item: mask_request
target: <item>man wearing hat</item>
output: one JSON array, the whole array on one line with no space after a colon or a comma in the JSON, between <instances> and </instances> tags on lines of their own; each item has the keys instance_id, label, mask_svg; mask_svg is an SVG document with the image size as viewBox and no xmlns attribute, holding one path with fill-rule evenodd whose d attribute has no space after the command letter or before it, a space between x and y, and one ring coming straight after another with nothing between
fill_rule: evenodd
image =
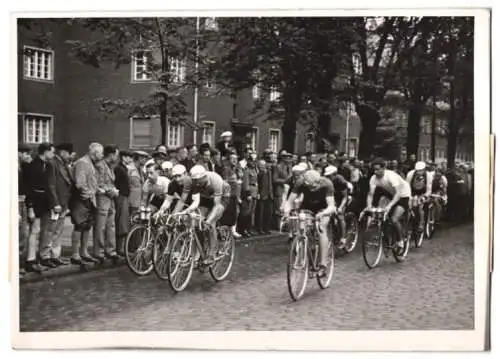
<instances>
[{"instance_id":1,"label":"man wearing hat","mask_svg":"<svg viewBox=\"0 0 500 359\"><path fill-rule=\"evenodd\" d=\"M126 237L129 231L129 216L130 218L129 209L130 184L129 173L129 167L133 160L132 152L125 150L120 150L119 155L120 161L114 169L115 179L115 186L118 191L118 195L115 199L115 207L116 211L115 218L116 247L118 255L123 256L124 254L124 246Z\"/></svg>"},{"instance_id":2,"label":"man wearing hat","mask_svg":"<svg viewBox=\"0 0 500 359\"><path fill-rule=\"evenodd\" d=\"M56 202L61 208L58 218L50 223L46 237L47 241L42 247L40 251L40 256L43 265L48 261L55 266L69 264L69 261L62 259L61 256L62 246L61 239L64 228L66 217L69 211L69 203L73 188L74 182L69 167L73 150L73 145L69 143L63 143L56 146L56 153L52 162L52 166L49 175L49 187Z\"/></svg>"},{"instance_id":3,"label":"man wearing hat","mask_svg":"<svg viewBox=\"0 0 500 359\"><path fill-rule=\"evenodd\" d=\"M222 133L220 137L221 139L216 146L219 151L220 152L222 157L226 157L229 153L229 149L232 145L232 132L228 131L226 131Z\"/></svg>"},{"instance_id":4,"label":"man wearing hat","mask_svg":"<svg viewBox=\"0 0 500 359\"><path fill-rule=\"evenodd\" d=\"M128 165L128 174L130 189L129 198L129 214L131 214L138 210L141 204L142 194L142 189L145 179L145 174L143 171L149 155L147 152L141 151L134 151L132 154L133 161Z\"/></svg>"},{"instance_id":5,"label":"man wearing hat","mask_svg":"<svg viewBox=\"0 0 500 359\"><path fill-rule=\"evenodd\" d=\"M283 196L285 192L285 186L290 180L292 176L291 169L288 165L288 161L291 156L286 150L282 150L278 158L278 163L273 168L273 179L274 201L274 225L277 230L279 226L279 221L280 209L283 202Z\"/></svg>"}]
</instances>

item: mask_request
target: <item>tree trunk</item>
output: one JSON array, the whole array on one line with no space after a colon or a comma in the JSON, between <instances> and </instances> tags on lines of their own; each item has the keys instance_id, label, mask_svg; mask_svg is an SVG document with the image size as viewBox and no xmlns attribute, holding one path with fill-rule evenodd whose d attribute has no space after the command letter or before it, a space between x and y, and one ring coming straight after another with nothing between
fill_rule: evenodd
<instances>
[{"instance_id":1,"label":"tree trunk","mask_svg":"<svg viewBox=\"0 0 500 359\"><path fill-rule=\"evenodd\" d=\"M413 103L415 104L410 105L408 117L407 136L407 157L413 154L417 155L419 145L420 135L420 124L422 116L422 104Z\"/></svg>"},{"instance_id":2,"label":"tree trunk","mask_svg":"<svg viewBox=\"0 0 500 359\"><path fill-rule=\"evenodd\" d=\"M447 152L447 166L449 170L455 167L455 158L457 143L458 131L458 127L456 122L455 109L455 88L454 81L451 81L450 85L450 89L449 98L450 108L448 126Z\"/></svg>"},{"instance_id":3,"label":"tree trunk","mask_svg":"<svg viewBox=\"0 0 500 359\"><path fill-rule=\"evenodd\" d=\"M361 124L361 128L359 142L359 153L358 157L361 159L368 159L373 152L375 143L376 133L377 126L381 119L379 112L374 108L370 106L358 105L356 110L360 119Z\"/></svg>"},{"instance_id":4,"label":"tree trunk","mask_svg":"<svg viewBox=\"0 0 500 359\"><path fill-rule=\"evenodd\" d=\"M434 95L432 99L433 103L433 109L431 125L432 126L431 131L431 158L434 163L436 159L436 106L435 97Z\"/></svg>"},{"instance_id":5,"label":"tree trunk","mask_svg":"<svg viewBox=\"0 0 500 359\"><path fill-rule=\"evenodd\" d=\"M161 102L160 107L160 116L161 136L161 144L165 145L167 144L167 140L166 136L167 132L167 111L166 100Z\"/></svg>"}]
</instances>

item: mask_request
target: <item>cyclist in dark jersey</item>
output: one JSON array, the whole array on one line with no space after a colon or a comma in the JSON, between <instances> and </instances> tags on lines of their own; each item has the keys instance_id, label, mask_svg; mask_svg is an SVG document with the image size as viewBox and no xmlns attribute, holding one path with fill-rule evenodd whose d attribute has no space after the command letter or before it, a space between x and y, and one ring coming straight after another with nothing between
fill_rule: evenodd
<instances>
[{"instance_id":1,"label":"cyclist in dark jersey","mask_svg":"<svg viewBox=\"0 0 500 359\"><path fill-rule=\"evenodd\" d=\"M419 224L418 229L420 233L423 231L425 223L425 213L426 209L419 199L422 197L430 197L432 190L432 184L433 178L432 174L427 171L425 162L420 161L415 164L415 168L408 173L407 178L407 182L410 184L412 196L412 207L417 207L419 215Z\"/></svg>"},{"instance_id":2,"label":"cyclist in dark jersey","mask_svg":"<svg viewBox=\"0 0 500 359\"><path fill-rule=\"evenodd\" d=\"M345 211L348 203L349 197L349 187L348 183L342 175L338 173L336 166L329 166L325 168L324 176L333 182L335 204L337 205L337 216L341 230L341 236L340 241L343 246L345 244L346 240L345 236L346 232Z\"/></svg>"},{"instance_id":3,"label":"cyclist in dark jersey","mask_svg":"<svg viewBox=\"0 0 500 359\"><path fill-rule=\"evenodd\" d=\"M192 181L187 172L185 166L178 164L171 169L172 180L168 188L166 199L159 213L164 213L168 210L170 210L174 213L189 213L198 208L200 201L200 194L193 194L192 187ZM184 206L188 206L188 207L181 212L181 210Z\"/></svg>"},{"instance_id":4,"label":"cyclist in dark jersey","mask_svg":"<svg viewBox=\"0 0 500 359\"><path fill-rule=\"evenodd\" d=\"M303 195L303 200L300 209L312 211L319 220L320 233L318 233L319 237L320 251L320 276L324 275L326 271L328 244L328 234L327 230L330 218L336 211L333 186L332 182L328 179L321 176L316 170L308 170L295 184L289 197L284 206L284 216L287 217L293 207L294 202L298 196Z\"/></svg>"},{"instance_id":5,"label":"cyclist in dark jersey","mask_svg":"<svg viewBox=\"0 0 500 359\"><path fill-rule=\"evenodd\" d=\"M202 165L196 165L190 170L190 174L192 181L192 192L200 195L200 201L199 208L203 217L205 218L205 222L209 225L211 229L209 237L209 250L207 264L212 263L215 250L217 237L215 224L220 220L229 201L231 190L230 185L225 181L217 173L208 171ZM183 199L188 189L184 188Z\"/></svg>"}]
</instances>

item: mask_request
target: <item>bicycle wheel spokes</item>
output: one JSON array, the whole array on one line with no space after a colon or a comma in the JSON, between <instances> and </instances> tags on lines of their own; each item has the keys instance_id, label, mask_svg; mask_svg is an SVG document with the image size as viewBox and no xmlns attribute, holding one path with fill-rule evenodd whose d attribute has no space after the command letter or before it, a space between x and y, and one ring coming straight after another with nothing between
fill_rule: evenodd
<instances>
[{"instance_id":1,"label":"bicycle wheel spokes","mask_svg":"<svg viewBox=\"0 0 500 359\"><path fill-rule=\"evenodd\" d=\"M153 260L155 272L160 279L164 280L168 280L168 264L171 234L168 233L162 229L156 237L154 245L154 249Z\"/></svg>"},{"instance_id":2,"label":"bicycle wheel spokes","mask_svg":"<svg viewBox=\"0 0 500 359\"><path fill-rule=\"evenodd\" d=\"M297 236L292 241L289 251L289 261L287 267L287 280L288 288L291 298L296 301L300 299L303 295L307 284L309 267L308 266L307 240L303 237Z\"/></svg>"},{"instance_id":3,"label":"bicycle wheel spokes","mask_svg":"<svg viewBox=\"0 0 500 359\"><path fill-rule=\"evenodd\" d=\"M229 228L225 229L222 229L218 232L217 245L215 260L212 266L210 266L209 271L212 277L216 281L221 281L225 279L229 274L232 267L234 261L235 251L235 243L234 238L231 234Z\"/></svg>"},{"instance_id":4,"label":"bicycle wheel spokes","mask_svg":"<svg viewBox=\"0 0 500 359\"><path fill-rule=\"evenodd\" d=\"M356 246L358 239L359 233L358 222L356 216L352 213L350 213L346 215L346 224L347 230L345 247L344 248L347 253L351 253L354 249Z\"/></svg>"},{"instance_id":5,"label":"bicycle wheel spokes","mask_svg":"<svg viewBox=\"0 0 500 359\"><path fill-rule=\"evenodd\" d=\"M133 227L132 228L127 237L125 245L125 250L127 265L135 274L143 276L149 274L153 269L151 241L152 234L150 229L146 225L140 224Z\"/></svg>"},{"instance_id":6,"label":"bicycle wheel spokes","mask_svg":"<svg viewBox=\"0 0 500 359\"><path fill-rule=\"evenodd\" d=\"M377 266L379 262L382 255L383 247L383 236L381 232L377 231L376 233L368 235L364 238L363 237L362 248L363 258L366 265L371 269Z\"/></svg>"},{"instance_id":7,"label":"bicycle wheel spokes","mask_svg":"<svg viewBox=\"0 0 500 359\"><path fill-rule=\"evenodd\" d=\"M185 289L187 285L188 285L192 275L194 266L193 255L193 240L191 232L183 232L174 239L169 253L168 268L168 275L170 286L175 292L179 292Z\"/></svg>"}]
</instances>

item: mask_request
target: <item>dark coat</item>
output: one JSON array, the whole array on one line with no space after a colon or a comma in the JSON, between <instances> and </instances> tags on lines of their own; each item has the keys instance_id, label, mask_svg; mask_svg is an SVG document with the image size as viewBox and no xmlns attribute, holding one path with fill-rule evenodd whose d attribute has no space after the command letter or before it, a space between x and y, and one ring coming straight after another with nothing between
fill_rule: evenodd
<instances>
[{"instance_id":1,"label":"dark coat","mask_svg":"<svg viewBox=\"0 0 500 359\"><path fill-rule=\"evenodd\" d=\"M72 178L71 173L68 167L61 158L56 156L52 162L51 170L49 174L49 186L56 204L57 205L61 206L63 210L68 209L70 198L73 190L74 182Z\"/></svg>"},{"instance_id":2,"label":"dark coat","mask_svg":"<svg viewBox=\"0 0 500 359\"><path fill-rule=\"evenodd\" d=\"M57 204L54 194L49 185L49 176L52 170L53 171L51 163L45 162L38 156L27 166L26 180L28 185L28 192L29 202L32 204L36 217L39 218L54 208Z\"/></svg>"}]
</instances>

